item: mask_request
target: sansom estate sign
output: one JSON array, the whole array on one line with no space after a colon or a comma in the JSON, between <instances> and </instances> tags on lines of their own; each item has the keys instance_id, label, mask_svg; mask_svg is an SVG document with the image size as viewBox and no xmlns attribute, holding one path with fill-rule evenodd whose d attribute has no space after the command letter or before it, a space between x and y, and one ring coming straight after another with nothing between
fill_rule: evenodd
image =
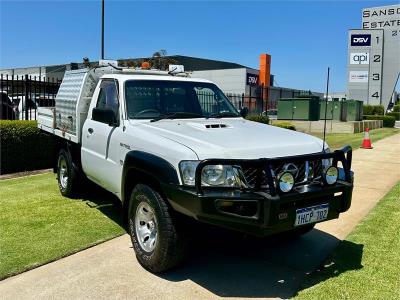
<instances>
[{"instance_id":1,"label":"sansom estate sign","mask_svg":"<svg viewBox=\"0 0 400 300\"><path fill-rule=\"evenodd\" d=\"M363 10L362 15L362 25L363 29L387 29L396 28L400 27L400 5L392 5L394 6L389 6L373 8L367 8Z\"/></svg>"},{"instance_id":2,"label":"sansom estate sign","mask_svg":"<svg viewBox=\"0 0 400 300\"><path fill-rule=\"evenodd\" d=\"M386 109L391 100L400 72L400 4L366 8L362 10L362 29L350 29L348 36L348 90L347 94L350 99L357 99L373 105L383 105Z\"/></svg>"}]
</instances>

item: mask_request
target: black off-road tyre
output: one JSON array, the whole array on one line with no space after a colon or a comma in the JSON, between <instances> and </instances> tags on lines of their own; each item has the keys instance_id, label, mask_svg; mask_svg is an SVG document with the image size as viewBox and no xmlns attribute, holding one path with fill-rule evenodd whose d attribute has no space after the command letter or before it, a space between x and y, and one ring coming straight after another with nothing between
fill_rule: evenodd
<instances>
[{"instance_id":1,"label":"black off-road tyre","mask_svg":"<svg viewBox=\"0 0 400 300\"><path fill-rule=\"evenodd\" d=\"M137 184L131 194L128 211L128 227L134 249L139 263L146 269L153 273L160 273L180 265L185 258L187 245L186 240L177 219L173 219L171 215L171 210L161 195L155 190L149 186L144 184ZM137 226L135 222L139 220L139 224L146 224L146 222L140 222L141 218L140 213L141 208L150 206L151 212L155 217L155 226L157 234L156 242L153 244L154 249L144 249L139 241L140 236L137 231Z\"/></svg>"},{"instance_id":2,"label":"black off-road tyre","mask_svg":"<svg viewBox=\"0 0 400 300\"><path fill-rule=\"evenodd\" d=\"M78 195L79 191L79 175L73 165L72 158L69 152L65 149L61 149L58 155L57 164L57 178L59 189L62 195L70 198L74 198Z\"/></svg>"}]
</instances>

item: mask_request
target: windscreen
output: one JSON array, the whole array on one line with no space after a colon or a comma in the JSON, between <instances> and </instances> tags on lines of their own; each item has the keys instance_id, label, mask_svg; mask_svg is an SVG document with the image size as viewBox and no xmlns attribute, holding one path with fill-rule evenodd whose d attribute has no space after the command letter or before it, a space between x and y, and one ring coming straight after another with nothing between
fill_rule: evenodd
<instances>
[{"instance_id":1,"label":"windscreen","mask_svg":"<svg viewBox=\"0 0 400 300\"><path fill-rule=\"evenodd\" d=\"M220 89L215 85L210 83L162 80L130 80L125 83L125 96L128 115L129 119L151 119L177 113L182 117L186 112L188 117L203 117L207 118L219 115L223 115L227 117L239 117L238 112Z\"/></svg>"}]
</instances>

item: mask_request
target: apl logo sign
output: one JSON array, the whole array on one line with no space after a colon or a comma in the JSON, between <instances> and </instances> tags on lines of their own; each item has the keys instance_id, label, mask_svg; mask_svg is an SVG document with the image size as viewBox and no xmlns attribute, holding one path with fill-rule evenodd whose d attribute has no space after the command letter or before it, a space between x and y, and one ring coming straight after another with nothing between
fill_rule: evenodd
<instances>
[{"instance_id":1,"label":"apl logo sign","mask_svg":"<svg viewBox=\"0 0 400 300\"><path fill-rule=\"evenodd\" d=\"M350 53L350 64L354 65L355 64L369 64L369 53L365 52L367 53Z\"/></svg>"},{"instance_id":2,"label":"apl logo sign","mask_svg":"<svg viewBox=\"0 0 400 300\"><path fill-rule=\"evenodd\" d=\"M371 35L369 34L354 34L352 35L351 36L351 46L370 46L371 44Z\"/></svg>"}]
</instances>

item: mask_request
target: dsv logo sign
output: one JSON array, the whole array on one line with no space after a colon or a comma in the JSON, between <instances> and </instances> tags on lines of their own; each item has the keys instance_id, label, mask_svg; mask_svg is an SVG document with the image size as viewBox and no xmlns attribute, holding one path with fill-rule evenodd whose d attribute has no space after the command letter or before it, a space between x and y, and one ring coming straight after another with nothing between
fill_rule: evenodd
<instances>
[{"instance_id":1,"label":"dsv logo sign","mask_svg":"<svg viewBox=\"0 0 400 300\"><path fill-rule=\"evenodd\" d=\"M370 46L371 44L371 35L369 34L354 34L352 35L351 36L351 46Z\"/></svg>"},{"instance_id":2,"label":"dsv logo sign","mask_svg":"<svg viewBox=\"0 0 400 300\"><path fill-rule=\"evenodd\" d=\"M259 80L259 75L253 74L251 74L247 73L246 76L246 81L247 85L252 85L250 86L257 85Z\"/></svg>"},{"instance_id":3,"label":"dsv logo sign","mask_svg":"<svg viewBox=\"0 0 400 300\"><path fill-rule=\"evenodd\" d=\"M369 53L350 53L350 64L369 64Z\"/></svg>"}]
</instances>

